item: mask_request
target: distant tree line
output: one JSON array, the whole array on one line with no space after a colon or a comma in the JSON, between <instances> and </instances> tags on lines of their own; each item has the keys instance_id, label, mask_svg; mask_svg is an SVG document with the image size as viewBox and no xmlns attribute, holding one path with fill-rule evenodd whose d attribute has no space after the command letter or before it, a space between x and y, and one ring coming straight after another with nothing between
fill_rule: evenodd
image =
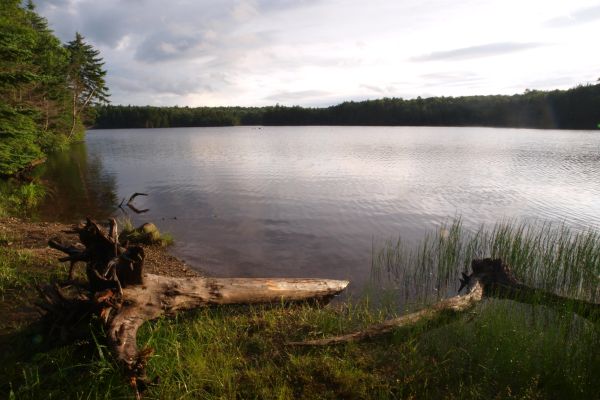
<instances>
[{"instance_id":1,"label":"distant tree line","mask_svg":"<svg viewBox=\"0 0 600 400\"><path fill-rule=\"evenodd\" d=\"M44 158L45 154L82 138L85 123L92 122L94 106L107 101L108 91L104 81L105 71L98 51L84 41L83 37L77 33L74 40L63 45L49 28L46 19L38 15L31 0L24 6L20 0L0 0L0 176L12 175Z\"/></svg>"},{"instance_id":2,"label":"distant tree line","mask_svg":"<svg viewBox=\"0 0 600 400\"><path fill-rule=\"evenodd\" d=\"M399 98L387 98L357 102L348 102L325 108L312 108L276 106L247 108L241 107L179 107L119 106L110 105L97 107L96 128L150 128L249 125L369 125L392 126L473 126L539 128L576 129L596 129L600 127L600 84L589 84L566 90L541 91L529 90L522 94L480 96L419 98L407 100Z\"/></svg>"}]
</instances>

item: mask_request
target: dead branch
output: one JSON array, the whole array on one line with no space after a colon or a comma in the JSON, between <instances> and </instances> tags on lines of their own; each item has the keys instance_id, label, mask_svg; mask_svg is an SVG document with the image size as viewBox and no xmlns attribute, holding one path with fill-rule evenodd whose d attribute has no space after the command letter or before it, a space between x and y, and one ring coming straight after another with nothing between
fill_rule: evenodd
<instances>
[{"instance_id":1,"label":"dead branch","mask_svg":"<svg viewBox=\"0 0 600 400\"><path fill-rule=\"evenodd\" d=\"M127 206L133 211L138 214L141 214L146 212L150 210L148 209L143 209L141 210L134 206L132 202L138 196L147 196L149 195L145 193L135 192L129 199L127 203Z\"/></svg>"},{"instance_id":2,"label":"dead branch","mask_svg":"<svg viewBox=\"0 0 600 400\"><path fill-rule=\"evenodd\" d=\"M431 321L440 317L442 313L450 311L458 313L468 311L478 302L483 298L483 289L480 283L476 283L467 295L457 296L439 302L428 308L379 323L364 330L343 335L320 339L295 342L288 342L289 345L304 346L322 346L353 342L364 340L389 333L399 328L407 326L411 326L419 322L424 322Z\"/></svg>"},{"instance_id":3,"label":"dead branch","mask_svg":"<svg viewBox=\"0 0 600 400\"><path fill-rule=\"evenodd\" d=\"M135 192L135 193L131 195L128 201L128 204L133 202L132 201L138 196L148 196L148 194L139 192Z\"/></svg>"},{"instance_id":4,"label":"dead branch","mask_svg":"<svg viewBox=\"0 0 600 400\"><path fill-rule=\"evenodd\" d=\"M133 201L136 197L141 196L148 196L148 194L147 193L135 192L130 197L126 204L128 208L137 214L141 214L149 211L149 209L138 209L133 203ZM123 198L118 207L119 208L123 211L125 212L123 205L125 201L125 198Z\"/></svg>"},{"instance_id":5,"label":"dead branch","mask_svg":"<svg viewBox=\"0 0 600 400\"><path fill-rule=\"evenodd\" d=\"M389 333L399 328L414 325L419 322L428 322L438 318L445 312L463 313L469 310L477 303L487 298L507 299L529 304L542 305L554 308L563 311L570 311L590 320L598 320L600 316L600 304L592 303L577 299L568 298L527 286L517 281L508 267L499 259L488 259L472 260L472 274L468 275L463 272L459 292L466 287L468 291L464 294L440 301L432 306L413 313L394 318L372 326L364 330L334 337L296 342L289 342L288 345L303 346L323 346L360 341Z\"/></svg>"}]
</instances>

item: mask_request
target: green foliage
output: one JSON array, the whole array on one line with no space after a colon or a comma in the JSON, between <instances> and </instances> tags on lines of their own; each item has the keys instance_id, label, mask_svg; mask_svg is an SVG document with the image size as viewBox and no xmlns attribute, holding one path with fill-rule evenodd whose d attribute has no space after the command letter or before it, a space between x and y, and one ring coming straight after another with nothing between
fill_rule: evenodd
<instances>
[{"instance_id":1,"label":"green foliage","mask_svg":"<svg viewBox=\"0 0 600 400\"><path fill-rule=\"evenodd\" d=\"M32 212L40 203L46 195L46 190L44 186L33 182L25 184L15 183L8 181L0 181L0 217L7 216L30 216Z\"/></svg>"},{"instance_id":2,"label":"green foliage","mask_svg":"<svg viewBox=\"0 0 600 400\"><path fill-rule=\"evenodd\" d=\"M187 107L164 107L142 106L108 106L95 107L97 114L95 127L100 128L154 128L208 126L228 126L239 125L241 121L248 123L250 119L246 118L261 109L249 109L237 107L218 107L214 108L206 107L193 108ZM261 123L257 119L256 124Z\"/></svg>"},{"instance_id":3,"label":"green foliage","mask_svg":"<svg viewBox=\"0 0 600 400\"><path fill-rule=\"evenodd\" d=\"M149 128L246 125L377 125L400 126L479 126L576 129L596 129L600 118L600 84L580 86L566 91L527 91L523 94L510 96L484 96L419 98L410 100L398 98L387 98L357 102L348 102L325 108L284 107L280 106L256 108L230 107L201 107L195 108L181 107L119 106L98 107L97 128Z\"/></svg>"},{"instance_id":4,"label":"green foliage","mask_svg":"<svg viewBox=\"0 0 600 400\"><path fill-rule=\"evenodd\" d=\"M9 0L0 0L0 176L12 175L39 159L47 152L59 149L78 137L73 134L73 126L81 126L79 113L71 113L71 101L74 88L70 86L67 78L71 76L69 52L61 44L48 27L47 21L35 12L35 8L30 1L24 9L19 1ZM89 45L86 45L86 51L90 51Z\"/></svg>"},{"instance_id":5,"label":"green foliage","mask_svg":"<svg viewBox=\"0 0 600 400\"><path fill-rule=\"evenodd\" d=\"M7 290L24 287L29 281L29 276L19 273L19 269L23 268L27 265L32 263L32 259L29 254L4 247L6 245L0 245L0 298L3 298ZM9 243L11 239L0 237L0 243Z\"/></svg>"},{"instance_id":6,"label":"green foliage","mask_svg":"<svg viewBox=\"0 0 600 400\"><path fill-rule=\"evenodd\" d=\"M68 56L67 81L72 95L72 124L70 136L74 134L76 129L76 125L80 116L84 115L89 106L95 104L97 105L108 102L108 87L106 86L105 79L106 72L103 68L104 64L99 56L99 51L95 49L90 45L85 42L83 37L78 31L74 40L65 45Z\"/></svg>"},{"instance_id":7,"label":"green foliage","mask_svg":"<svg viewBox=\"0 0 600 400\"><path fill-rule=\"evenodd\" d=\"M138 243L157 245L165 247L173 244L174 240L173 236L168 233L161 233L154 223L145 223L136 228L133 224L130 218L121 218L119 225L121 226L121 232L119 237L121 242Z\"/></svg>"}]
</instances>

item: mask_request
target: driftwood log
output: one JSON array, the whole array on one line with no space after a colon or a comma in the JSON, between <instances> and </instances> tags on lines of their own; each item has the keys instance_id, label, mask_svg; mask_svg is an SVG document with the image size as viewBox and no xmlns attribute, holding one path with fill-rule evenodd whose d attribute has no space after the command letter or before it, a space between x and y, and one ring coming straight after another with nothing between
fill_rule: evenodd
<instances>
[{"instance_id":1,"label":"driftwood log","mask_svg":"<svg viewBox=\"0 0 600 400\"><path fill-rule=\"evenodd\" d=\"M88 218L85 225L75 228L82 245L65 245L53 240L49 241L49 246L68 254L59 260L72 262L69 275L72 280L74 263L82 261L86 263L87 287L78 287L74 295L68 296L64 289L56 285L40 290L43 300L40 306L47 312L47 316L63 325L76 323L86 315L98 314L104 326L109 346L123 367L138 398L149 383L145 371L146 360L153 352L148 349L138 350L136 339L139 327L146 321L157 318L162 315L171 315L180 310L187 310L209 305L291 302L310 300L325 302L345 289L349 282L340 280L280 278L267 279L225 278L175 278L143 273L144 251L142 247L122 245L119 240L118 227L114 218L109 221L108 231Z\"/></svg>"},{"instance_id":2,"label":"driftwood log","mask_svg":"<svg viewBox=\"0 0 600 400\"><path fill-rule=\"evenodd\" d=\"M600 321L600 304L592 303L577 299L566 298L549 292L527 286L517 281L510 269L501 259L488 259L473 260L471 264L472 272L469 276L463 272L459 293L465 288L467 293L443 300L425 309L382 322L361 331L327 338L287 343L298 346L325 346L364 340L389 333L399 328L411 326L417 323L429 322L438 319L445 313L463 313L470 310L479 302L487 298L493 298L513 300L523 303L542 305L563 311L569 311L592 321Z\"/></svg>"}]
</instances>

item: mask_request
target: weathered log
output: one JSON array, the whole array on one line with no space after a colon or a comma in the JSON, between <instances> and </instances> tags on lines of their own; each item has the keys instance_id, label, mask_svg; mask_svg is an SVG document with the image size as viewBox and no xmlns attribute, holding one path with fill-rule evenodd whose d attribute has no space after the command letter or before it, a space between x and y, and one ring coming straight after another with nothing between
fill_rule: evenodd
<instances>
[{"instance_id":1,"label":"weathered log","mask_svg":"<svg viewBox=\"0 0 600 400\"><path fill-rule=\"evenodd\" d=\"M291 302L309 300L326 301L346 288L348 281L323 279L269 278L175 278L143 273L144 253L142 246L120 246L117 223L114 219L110 219L108 232L88 218L85 225L75 228L84 247L64 245L52 240L48 245L69 255L62 260L73 262L85 260L90 294L76 299L76 312L95 312L100 316L105 326L110 347L123 366L138 397L148 383L145 372L145 364L152 351L148 349L138 350L136 340L138 328L146 321L154 319L162 315L171 315L178 311L187 310L209 305L228 304L245 304ZM65 320L59 315L69 308L69 300L61 294L59 287L40 292L48 304L39 306L61 320Z\"/></svg>"},{"instance_id":2,"label":"weathered log","mask_svg":"<svg viewBox=\"0 0 600 400\"><path fill-rule=\"evenodd\" d=\"M466 287L466 294L452 297L441 301L429 307L416 312L385 321L361 331L327 338L294 342L288 342L288 344L298 346L323 346L360 341L389 333L399 328L413 325L419 322L428 322L440 317L443 313L449 311L457 313L462 313L468 311L477 303L487 298L507 299L529 304L542 305L564 311L571 311L585 318L596 321L600 319L600 304L592 303L577 299L568 298L527 286L517 281L508 266L503 263L501 259L493 259L487 258L471 261L472 274L468 275L463 272L459 292Z\"/></svg>"},{"instance_id":3,"label":"weathered log","mask_svg":"<svg viewBox=\"0 0 600 400\"><path fill-rule=\"evenodd\" d=\"M123 302L116 313L107 324L110 343L118 359L133 369L140 358L136 343L137 330L145 321L155 319L162 315L171 315L178 311L192 309L208 305L245 304L289 302L308 300L317 300L326 301L343 290L348 285L348 281L321 279L304 279L282 278L263 279L229 278L176 278L147 274L142 285L130 286L123 289Z\"/></svg>"}]
</instances>

